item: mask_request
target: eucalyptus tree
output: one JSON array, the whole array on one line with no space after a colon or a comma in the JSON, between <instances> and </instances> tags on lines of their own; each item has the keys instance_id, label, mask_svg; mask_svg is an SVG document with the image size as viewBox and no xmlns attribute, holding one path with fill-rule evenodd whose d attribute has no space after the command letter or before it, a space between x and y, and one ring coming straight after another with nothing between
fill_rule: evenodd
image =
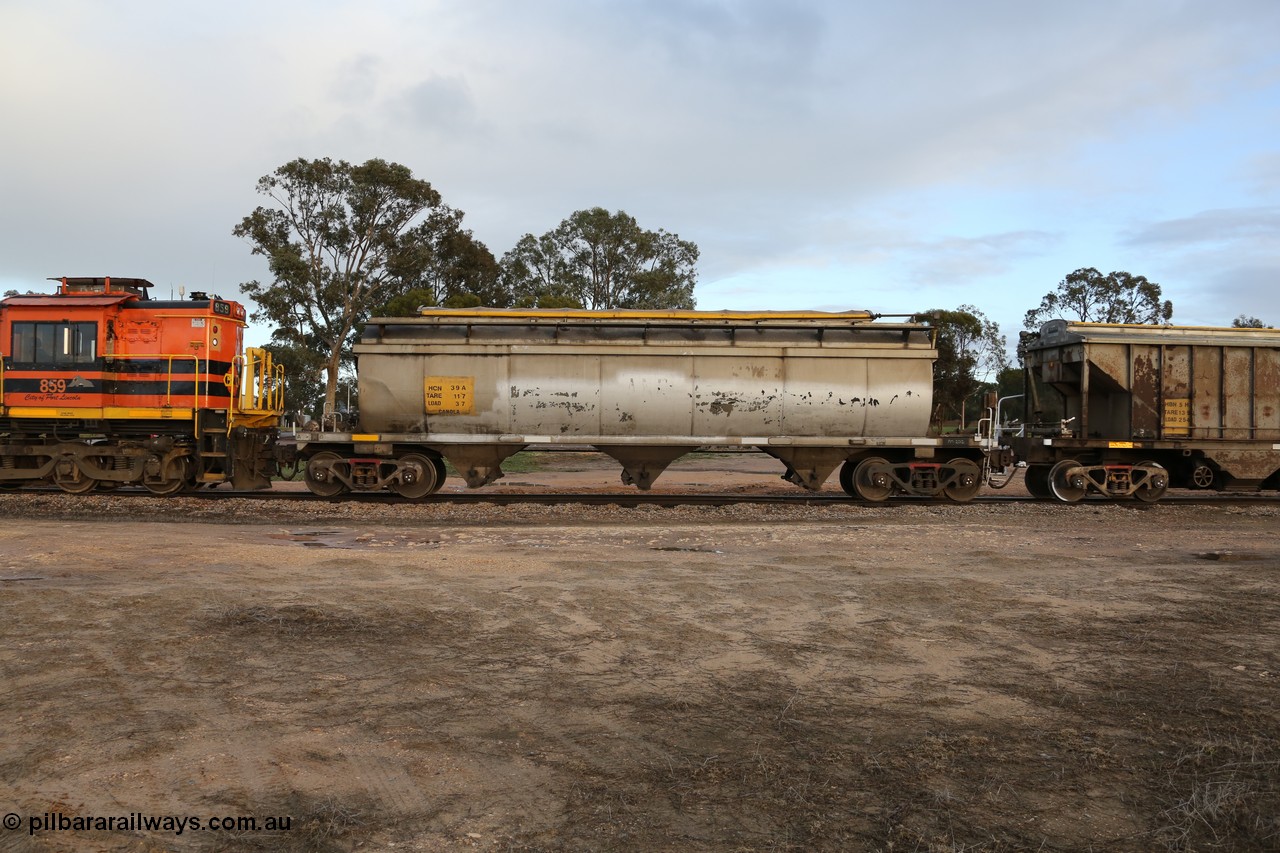
<instances>
[{"instance_id":1,"label":"eucalyptus tree","mask_svg":"<svg viewBox=\"0 0 1280 853\"><path fill-rule=\"evenodd\" d=\"M527 305L558 306L572 305L595 310L627 308L690 309L695 306L694 289L697 278L698 247L692 242L661 229L654 231L641 228L635 218L621 210L611 214L601 206L572 213L557 228L538 237L527 233L502 260L503 279L516 302Z\"/></svg>"},{"instance_id":2,"label":"eucalyptus tree","mask_svg":"<svg viewBox=\"0 0 1280 853\"><path fill-rule=\"evenodd\" d=\"M461 226L462 212L448 207L428 181L415 178L407 167L375 158L357 166L341 160L298 158L258 180L256 191L271 200L242 219L232 233L251 242L253 253L267 258L271 281L246 281L240 289L258 305L251 318L273 324L272 344L301 351L298 363L322 362L325 375L325 410L333 411L342 366L349 358L355 334L375 308L416 287L441 293L469 275L477 287L488 277L496 283L497 267L490 254L486 271L485 250Z\"/></svg>"},{"instance_id":3,"label":"eucalyptus tree","mask_svg":"<svg viewBox=\"0 0 1280 853\"><path fill-rule=\"evenodd\" d=\"M1094 268L1081 268L1072 272L1052 291L1043 297L1039 306L1026 312L1023 325L1034 332L1044 320L1059 318L1093 322L1136 324L1165 324L1173 317L1172 301L1163 300L1161 286L1145 278L1121 271L1104 275Z\"/></svg>"}]
</instances>

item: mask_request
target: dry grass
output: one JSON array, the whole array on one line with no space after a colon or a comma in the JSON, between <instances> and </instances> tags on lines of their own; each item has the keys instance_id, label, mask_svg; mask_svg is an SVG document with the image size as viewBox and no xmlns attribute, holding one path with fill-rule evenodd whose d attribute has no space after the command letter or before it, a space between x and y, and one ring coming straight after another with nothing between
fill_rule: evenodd
<instances>
[{"instance_id":1,"label":"dry grass","mask_svg":"<svg viewBox=\"0 0 1280 853\"><path fill-rule=\"evenodd\" d=\"M202 848L230 853L257 853L264 850L273 853L348 853L356 841L374 827L385 828L394 824L397 818L367 799L354 800L290 791L278 798L268 801L246 802L230 794L215 798L222 813L257 815L288 816L290 820L288 831L227 832L201 838Z\"/></svg>"}]
</instances>

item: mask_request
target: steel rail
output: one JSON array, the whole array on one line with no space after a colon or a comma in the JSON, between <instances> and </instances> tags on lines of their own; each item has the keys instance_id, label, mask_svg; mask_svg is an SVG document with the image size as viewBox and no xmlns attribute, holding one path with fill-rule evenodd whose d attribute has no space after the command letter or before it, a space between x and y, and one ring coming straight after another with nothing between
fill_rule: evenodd
<instances>
[{"instance_id":1,"label":"steel rail","mask_svg":"<svg viewBox=\"0 0 1280 853\"><path fill-rule=\"evenodd\" d=\"M386 492L346 493L332 497L317 496L307 491L235 491L219 489L201 489L168 496L157 496L141 488L122 488L110 491L74 496L78 498L106 497L126 499L152 498L158 500L192 499L205 501L234 500L299 502L443 505L577 505L634 507L725 506L742 504L802 507L825 506L871 507L888 506L949 506L1019 504L1038 504L1063 507L1112 505L1145 509L1170 505L1268 505L1280 503L1280 494L1207 494L1195 492L1165 495L1160 501L1149 503L1092 496L1074 504L1016 495L980 495L967 503L907 496L896 496L881 502L857 500L841 493L790 494L653 493L649 492L599 493L538 492L534 493L486 492L444 493L413 499ZM56 495L65 493L56 487L31 487L25 489L0 492L0 496L30 494Z\"/></svg>"}]
</instances>

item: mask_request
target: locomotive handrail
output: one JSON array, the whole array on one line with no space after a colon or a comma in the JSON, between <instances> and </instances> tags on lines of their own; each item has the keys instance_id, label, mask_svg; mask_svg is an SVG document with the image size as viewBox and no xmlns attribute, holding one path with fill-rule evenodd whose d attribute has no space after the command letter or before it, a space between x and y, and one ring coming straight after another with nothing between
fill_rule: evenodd
<instances>
[{"instance_id":1,"label":"locomotive handrail","mask_svg":"<svg viewBox=\"0 0 1280 853\"><path fill-rule=\"evenodd\" d=\"M173 365L175 359L185 359L190 358L193 362L193 381L194 385L192 397L197 399L197 403L203 402L203 406L197 404L196 408L208 407L208 383L206 379L203 401L200 400L200 359L199 355L173 354L114 354L104 355L104 366L115 360L167 360L167 370L165 395L166 405L172 405L174 374Z\"/></svg>"},{"instance_id":2,"label":"locomotive handrail","mask_svg":"<svg viewBox=\"0 0 1280 853\"><path fill-rule=\"evenodd\" d=\"M230 388L235 407L227 429L242 422L248 425L261 425L278 419L284 412L284 383L285 375L283 365L275 364L270 351L260 348L246 347L243 355L235 356L230 374Z\"/></svg>"}]
</instances>

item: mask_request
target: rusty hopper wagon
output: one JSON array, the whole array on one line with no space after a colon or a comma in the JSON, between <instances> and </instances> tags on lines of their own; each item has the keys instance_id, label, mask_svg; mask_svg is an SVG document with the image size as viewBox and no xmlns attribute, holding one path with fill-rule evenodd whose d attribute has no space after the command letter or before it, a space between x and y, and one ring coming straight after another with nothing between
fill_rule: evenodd
<instances>
[{"instance_id":1,"label":"rusty hopper wagon","mask_svg":"<svg viewBox=\"0 0 1280 853\"><path fill-rule=\"evenodd\" d=\"M1280 331L1272 329L1199 328L1100 324L1050 320L1026 345L1027 369L1062 395L1066 416L1059 428L1025 436L1013 442L1014 455L1028 463L1026 482L1032 494L1074 503L1090 493L1154 501L1170 486L1206 489L1280 489Z\"/></svg>"},{"instance_id":2,"label":"rusty hopper wagon","mask_svg":"<svg viewBox=\"0 0 1280 853\"><path fill-rule=\"evenodd\" d=\"M839 467L841 484L851 495L877 501L899 492L969 500L980 488L982 451L972 438L927 438L935 350L926 325L877 322L871 313L779 312L432 310L420 317L371 320L358 346L360 423L356 433L300 432L296 442L309 488L321 496L385 488L413 498L432 494L444 480L446 458L472 488L502 477L501 462L518 451L567 445L594 447L620 463L623 483L647 490L672 461L701 447L755 447L782 462L785 480L815 490Z\"/></svg>"}]
</instances>

